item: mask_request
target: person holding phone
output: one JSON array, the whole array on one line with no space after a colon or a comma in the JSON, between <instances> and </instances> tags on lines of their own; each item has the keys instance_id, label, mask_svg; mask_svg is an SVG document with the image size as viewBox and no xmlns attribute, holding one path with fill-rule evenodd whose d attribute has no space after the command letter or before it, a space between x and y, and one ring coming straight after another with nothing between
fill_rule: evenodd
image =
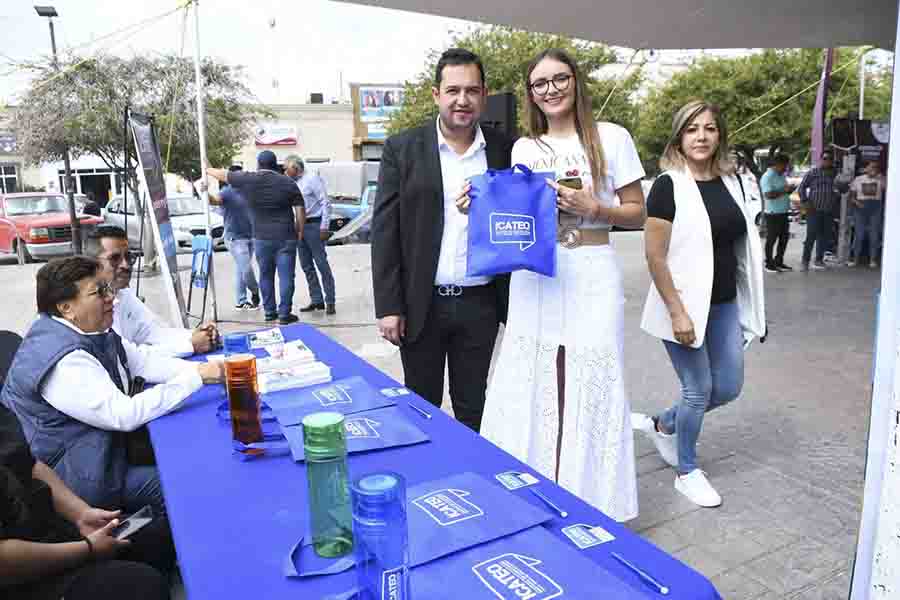
<instances>
[{"instance_id":1,"label":"person holding phone","mask_svg":"<svg viewBox=\"0 0 900 600\"><path fill-rule=\"evenodd\" d=\"M640 182L645 173L629 132L616 124L594 121L587 77L567 52L551 48L534 57L525 74L525 106L528 134L514 144L511 163L521 163L536 172L553 172L546 184L556 190L559 213L557 271L555 278L520 270L512 274L507 326L488 393L482 435L620 522L636 517L638 511L633 439L629 423L630 409L624 381L623 354L624 292L620 265L608 238L610 226L640 227L644 219L644 200ZM467 210L469 200L462 201L461 208Z\"/></svg>"},{"instance_id":2,"label":"person holding phone","mask_svg":"<svg viewBox=\"0 0 900 600\"><path fill-rule=\"evenodd\" d=\"M167 527L157 528L156 537L136 536L134 542L116 539L112 532L119 523L120 512L93 507L72 492L50 468L31 454L20 424L12 412L0 404L0 596L25 600L116 600L127 597L131 600L168 600L169 594L165 572L174 566L174 551Z\"/></svg>"},{"instance_id":3,"label":"person holding phone","mask_svg":"<svg viewBox=\"0 0 900 600\"><path fill-rule=\"evenodd\" d=\"M741 393L744 377L744 349L751 339L766 334L763 279L763 251L742 185L729 159L726 123L718 107L701 100L685 104L674 116L671 136L659 164L664 173L655 180L648 197L648 216L645 231L645 251L652 280L640 325L645 331L661 339L681 383L681 397L669 409L653 417L635 413L634 426L650 437L665 462L676 468L675 489L701 507L715 507L723 501L698 466L696 446L706 412L729 403Z\"/></svg>"}]
</instances>

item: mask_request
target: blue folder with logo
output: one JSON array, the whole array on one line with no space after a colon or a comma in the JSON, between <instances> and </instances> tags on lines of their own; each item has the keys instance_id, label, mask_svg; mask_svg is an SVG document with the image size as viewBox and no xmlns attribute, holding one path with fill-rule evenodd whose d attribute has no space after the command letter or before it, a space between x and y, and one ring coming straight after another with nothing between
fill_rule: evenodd
<instances>
[{"instance_id":1,"label":"blue folder with logo","mask_svg":"<svg viewBox=\"0 0 900 600\"><path fill-rule=\"evenodd\" d=\"M470 472L466 472L411 487L407 492L407 515L409 536L410 566L422 565L461 550L507 536L550 520L554 517L545 510L530 503L510 492L497 483ZM311 547L301 539L291 552L285 566L285 574L290 577L303 577L340 573L354 566L353 556L335 560L323 559L315 555Z\"/></svg>"},{"instance_id":2,"label":"blue folder with logo","mask_svg":"<svg viewBox=\"0 0 900 600\"><path fill-rule=\"evenodd\" d=\"M389 407L345 415L345 436L348 453L354 453L415 444L428 441L430 437L410 421L398 405ZM290 444L291 452L296 462L303 462L305 458L304 454L302 425L282 427L282 431Z\"/></svg>"},{"instance_id":3,"label":"blue folder with logo","mask_svg":"<svg viewBox=\"0 0 900 600\"><path fill-rule=\"evenodd\" d=\"M265 400L274 412L278 421L283 428L300 425L303 418L312 413L324 411L338 412L346 415L395 405L395 401L385 396L359 376L353 376L328 383L300 389L287 390L266 394Z\"/></svg>"}]
</instances>

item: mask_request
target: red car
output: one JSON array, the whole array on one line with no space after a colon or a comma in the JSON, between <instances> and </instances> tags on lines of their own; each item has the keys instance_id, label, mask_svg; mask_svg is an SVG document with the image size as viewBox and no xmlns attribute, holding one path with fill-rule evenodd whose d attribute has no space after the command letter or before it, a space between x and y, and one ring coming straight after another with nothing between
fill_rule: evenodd
<instances>
[{"instance_id":1,"label":"red car","mask_svg":"<svg viewBox=\"0 0 900 600\"><path fill-rule=\"evenodd\" d=\"M68 201L65 196L57 193L14 193L0 195L0 253L13 253L17 255L19 264L24 264L36 259L46 259L72 253L72 229L68 209ZM83 236L97 225L103 223L103 219L79 214Z\"/></svg>"}]
</instances>

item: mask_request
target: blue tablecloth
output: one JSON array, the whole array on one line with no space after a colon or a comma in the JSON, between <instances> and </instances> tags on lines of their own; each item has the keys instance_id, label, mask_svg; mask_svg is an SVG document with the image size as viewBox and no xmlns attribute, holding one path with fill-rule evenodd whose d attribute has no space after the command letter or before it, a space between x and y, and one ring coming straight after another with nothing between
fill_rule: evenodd
<instances>
[{"instance_id":1,"label":"blue tablecloth","mask_svg":"<svg viewBox=\"0 0 900 600\"><path fill-rule=\"evenodd\" d=\"M151 422L150 428L188 600L263 598L267 599L314 600L342 590L334 588L328 577L294 580L283 577L282 563L289 550L307 530L305 469L286 455L241 462L232 456L230 428L216 420L216 407L225 397L224 386L206 386L191 397L181 410ZM422 444L350 456L350 474L389 469L402 473L412 485L468 470L492 479L496 474L512 470L534 473L541 481L539 488L570 515L565 519L556 518L547 524L548 531L572 545L560 529L577 523L603 527L617 539L580 552L622 580L634 592L633 599L663 598L609 554L615 551L648 572L672 590L666 598L677 600L719 600L719 595L706 578L569 493L552 483L415 395L409 400L434 415L418 423L433 441ZM283 328L286 340L301 338L320 359L330 366L335 379L359 374L379 390L399 384L314 328L303 324ZM584 573L584 590L571 596L590 598L592 573ZM543 506L531 493L524 489L513 492L530 502Z\"/></svg>"}]
</instances>

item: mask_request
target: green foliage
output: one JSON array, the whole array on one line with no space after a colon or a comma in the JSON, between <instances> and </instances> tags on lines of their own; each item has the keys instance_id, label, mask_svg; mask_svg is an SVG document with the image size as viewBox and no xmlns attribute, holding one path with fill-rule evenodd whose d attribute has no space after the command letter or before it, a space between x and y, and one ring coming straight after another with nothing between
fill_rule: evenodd
<instances>
[{"instance_id":1,"label":"green foliage","mask_svg":"<svg viewBox=\"0 0 900 600\"><path fill-rule=\"evenodd\" d=\"M74 158L86 154L98 155L110 168L122 168L123 112L126 104L134 111L154 115L163 163L168 162L168 170L193 181L200 176L199 136L197 126L193 64L189 59L163 55L151 58L139 57L124 59L112 56L100 56L86 59L74 57L60 65L63 74L58 76L50 65L34 65L32 69L36 76L29 90L18 104L13 125L20 149L30 163L60 161L66 144ZM249 136L255 119L266 113L252 104L253 98L244 83L242 69L207 58L201 65L206 100L208 157L211 165L227 165Z\"/></svg>"},{"instance_id":2,"label":"green foliage","mask_svg":"<svg viewBox=\"0 0 900 600\"><path fill-rule=\"evenodd\" d=\"M479 55L484 65L489 93L513 92L518 100L520 131L524 131L522 101L525 96L524 79L527 64L541 51L554 47L563 48L571 54L583 72L592 74L605 65L615 62L615 54L605 45L577 40L564 36L526 32L505 27L492 26L476 29L465 34L455 36L448 46L465 48ZM435 49L429 54L423 71L412 81L406 83L404 108L394 116L389 125L390 133L419 125L436 117L436 108L432 97L435 69L443 49ZM600 118L620 124L630 129L635 124L636 110L630 98L642 81L640 69L635 69L619 85ZM592 76L588 84L591 92L596 115L615 84L615 79L596 78Z\"/></svg>"},{"instance_id":3,"label":"green foliage","mask_svg":"<svg viewBox=\"0 0 900 600\"><path fill-rule=\"evenodd\" d=\"M745 157L753 156L753 151L761 148L788 153L801 162L806 158L810 144L811 122L817 87L813 87L762 119L739 131L741 127L790 98L821 77L823 54L822 50L790 49L786 50L770 50L742 57L701 59L657 89L651 91L641 107L637 126L634 132L640 154L649 170L656 170L656 164L671 133L671 119L678 109L692 99L701 98L721 106L732 136L730 142ZM833 75L828 104L830 117L845 116L858 110L859 79L858 74L858 48L835 50L834 71L849 63L847 67ZM891 78L889 71L867 75L865 116L876 120L888 118L890 109Z\"/></svg>"}]
</instances>

